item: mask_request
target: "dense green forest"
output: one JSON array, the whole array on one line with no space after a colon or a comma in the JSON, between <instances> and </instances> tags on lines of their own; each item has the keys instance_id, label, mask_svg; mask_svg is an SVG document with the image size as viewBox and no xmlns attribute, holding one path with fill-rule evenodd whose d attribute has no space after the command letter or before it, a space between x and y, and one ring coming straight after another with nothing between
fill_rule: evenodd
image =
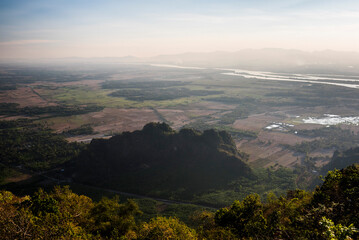
<instances>
[{"instance_id":1,"label":"dense green forest","mask_svg":"<svg viewBox=\"0 0 359 240\"><path fill-rule=\"evenodd\" d=\"M173 217L155 217L145 222L138 219L142 213L137 204L132 200L120 204L117 197L110 199L105 197L97 202L86 196L73 193L68 187L55 187L50 193L40 190L30 196L19 197L7 191L0 191L0 239L160 239L176 239L180 240L195 239L335 239L341 240L358 238L359 214L358 200L359 196L359 165L353 165L341 170L330 171L321 186L317 187L314 192L307 192L303 190L289 190L285 196L277 197L271 193L263 202L257 194L249 195L241 201L235 201L228 207L220 209L213 213L208 211L196 212L189 216L191 220L190 226Z\"/></svg>"},{"instance_id":2,"label":"dense green forest","mask_svg":"<svg viewBox=\"0 0 359 240\"><path fill-rule=\"evenodd\" d=\"M79 153L83 149L84 145L77 143L68 143L62 135L56 134L43 125L35 123L31 120L23 119L12 121L0 121L0 155L1 163L10 166L28 169L36 171L40 171L47 170L60 164L67 162Z\"/></svg>"}]
</instances>

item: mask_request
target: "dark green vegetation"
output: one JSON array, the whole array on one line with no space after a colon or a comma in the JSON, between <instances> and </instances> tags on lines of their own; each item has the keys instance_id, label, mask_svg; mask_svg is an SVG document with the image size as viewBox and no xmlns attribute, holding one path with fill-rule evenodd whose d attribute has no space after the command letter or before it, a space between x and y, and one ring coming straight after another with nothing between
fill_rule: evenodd
<instances>
[{"instance_id":1,"label":"dark green vegetation","mask_svg":"<svg viewBox=\"0 0 359 240\"><path fill-rule=\"evenodd\" d=\"M208 101L219 102L223 103L236 105L236 108L234 109L229 113L223 115L220 120L219 124L224 125L229 124L233 124L235 120L248 117L250 113L254 113L257 109L257 105L259 104L259 101L253 98L247 97L243 98L235 97L216 97L214 98L207 98L206 100Z\"/></svg>"},{"instance_id":2,"label":"dark green vegetation","mask_svg":"<svg viewBox=\"0 0 359 240\"><path fill-rule=\"evenodd\" d=\"M103 83L102 84L102 88L107 89L126 89L130 88L139 89L148 89L165 88L170 87L183 86L188 84L188 82L176 81L149 81L148 79L140 78L136 78L134 79L125 80L117 81L107 81Z\"/></svg>"},{"instance_id":3,"label":"dark green vegetation","mask_svg":"<svg viewBox=\"0 0 359 240\"><path fill-rule=\"evenodd\" d=\"M79 107L75 106L58 106L36 107L27 107L19 108L19 104L13 103L0 103L0 115L13 116L21 115L26 116L37 116L46 115L45 117L65 116L69 116L88 113L91 112L101 111L103 109L102 107L94 106Z\"/></svg>"},{"instance_id":4,"label":"dark green vegetation","mask_svg":"<svg viewBox=\"0 0 359 240\"><path fill-rule=\"evenodd\" d=\"M325 85L316 84L312 85L304 86L298 91L282 91L267 93L266 96L271 97L277 97L288 98L292 100L281 104L286 105L290 105L311 107L316 106L332 106L336 107L341 106L350 106L352 107L357 106L359 99L359 93L356 89L338 88L331 86ZM334 93L333 88L336 88Z\"/></svg>"},{"instance_id":5,"label":"dark green vegetation","mask_svg":"<svg viewBox=\"0 0 359 240\"><path fill-rule=\"evenodd\" d=\"M135 78L134 82L116 81L106 82L101 85L105 89L122 89L111 93L110 96L117 97L121 97L125 98L129 100L138 101L153 100L158 101L167 100L171 100L179 98L187 98L193 96L205 96L210 95L223 94L223 91L194 90L191 90L180 86L188 85L190 82L172 81L156 81L138 82Z\"/></svg>"},{"instance_id":6,"label":"dark green vegetation","mask_svg":"<svg viewBox=\"0 0 359 240\"><path fill-rule=\"evenodd\" d=\"M22 64L18 64L14 63L16 64L2 65L0 66L8 70L1 73L0 78L0 86L12 86L16 84L21 84L25 83L27 84L34 83L39 81L46 82L53 82L62 83L67 82L80 81L86 79L96 79L107 76L107 74L101 73L96 73L91 69L86 70L87 74L80 74L76 71L70 71L66 68L64 68L54 65L50 67L48 66L36 66L36 64Z\"/></svg>"},{"instance_id":7,"label":"dark green vegetation","mask_svg":"<svg viewBox=\"0 0 359 240\"><path fill-rule=\"evenodd\" d=\"M238 152L230 135L224 131L207 130L202 133L191 129L186 129L176 132L164 123L152 123L145 125L142 131L128 132L115 136L108 140L93 140L86 150L82 152L76 160L75 175L75 180L83 183L118 189L124 191L170 198L191 200L194 194L202 194L209 191L225 189L229 183L240 177L251 179L254 175L249 167L244 163L245 155Z\"/></svg>"},{"instance_id":8,"label":"dark green vegetation","mask_svg":"<svg viewBox=\"0 0 359 240\"><path fill-rule=\"evenodd\" d=\"M359 147L355 147L357 148L352 148L345 151L335 151L333 155L332 160L326 165L322 168L322 174L326 174L327 171L334 169L340 169L353 164L358 163L359 157Z\"/></svg>"},{"instance_id":9,"label":"dark green vegetation","mask_svg":"<svg viewBox=\"0 0 359 240\"><path fill-rule=\"evenodd\" d=\"M359 179L359 165L354 165L340 171L329 172L325 179L323 184L314 191L314 193L309 193L301 190L289 191L286 197L274 198L268 196L267 203L262 203L258 195L249 195L242 202L236 201L229 207L219 210L215 215L215 221L219 226L228 227L240 238L247 239L251 237L261 239L349 239L345 237L352 235L357 231L354 227L358 227L359 206L356 200L359 196L359 191L358 187Z\"/></svg>"},{"instance_id":10,"label":"dark green vegetation","mask_svg":"<svg viewBox=\"0 0 359 240\"><path fill-rule=\"evenodd\" d=\"M229 126L218 124L208 124L204 121L203 120L199 120L185 125L184 124L183 128L189 128L196 129L202 131L204 131L210 129L214 129L220 131L225 131L229 133L233 137L238 139L245 138L252 138L252 139L257 137L257 133L253 131L237 129L234 128Z\"/></svg>"},{"instance_id":11,"label":"dark green vegetation","mask_svg":"<svg viewBox=\"0 0 359 240\"><path fill-rule=\"evenodd\" d=\"M339 127L333 126L326 127L310 130L304 130L298 131L298 135L306 137L315 138L320 138L309 142L307 141L294 145L295 146L285 145L285 146L297 152L304 153L310 153L319 149L329 149L344 150L349 148L358 146L359 142L359 134L355 134L355 133L348 129L343 129Z\"/></svg>"},{"instance_id":12,"label":"dark green vegetation","mask_svg":"<svg viewBox=\"0 0 359 240\"><path fill-rule=\"evenodd\" d=\"M93 134L94 132L94 131L91 125L87 124L80 126L79 128L71 129L67 131L63 131L62 135L63 134L65 136L69 136L86 135Z\"/></svg>"},{"instance_id":13,"label":"dark green vegetation","mask_svg":"<svg viewBox=\"0 0 359 240\"><path fill-rule=\"evenodd\" d=\"M129 80L113 81L104 82L102 85L102 89L120 89L109 94L109 96L116 97L122 97L134 101L141 101L152 100L157 101L172 100L180 98L187 98L192 97L222 94L225 92L221 91L201 90L192 90L182 87L191 84L191 82L173 81L150 81L152 80L142 81L146 79L140 78L140 79L137 78Z\"/></svg>"},{"instance_id":14,"label":"dark green vegetation","mask_svg":"<svg viewBox=\"0 0 359 240\"><path fill-rule=\"evenodd\" d=\"M341 170L330 171L321 186L318 186L314 192L308 192L301 190L289 190L286 195L278 198L273 195L268 195L266 201L262 202L259 196L255 194L249 195L241 201L234 201L231 206L220 209L214 213L206 211L192 213L189 217L191 221L190 227L177 219L172 217L155 217L145 222L139 217L143 212L133 200L128 200L124 203L119 203L119 199L115 197L111 199L105 197L96 202L85 196L75 194L67 187L55 187L49 194L41 189L31 196L18 197L7 191L0 191L0 238L5 239L157 239L161 240L170 239L186 240L191 239L291 239L335 240L357 239L359 223L359 208L357 199L359 198L359 165L353 165Z\"/></svg>"},{"instance_id":15,"label":"dark green vegetation","mask_svg":"<svg viewBox=\"0 0 359 240\"><path fill-rule=\"evenodd\" d=\"M16 166L23 167L27 169L38 170L47 170L53 167L66 162L71 159L79 153L83 146L77 143L68 143L63 136L54 133L49 129L39 124L36 124L29 120L23 120L10 121L0 121L0 154L1 164L5 164L8 166Z\"/></svg>"},{"instance_id":16,"label":"dark green vegetation","mask_svg":"<svg viewBox=\"0 0 359 240\"><path fill-rule=\"evenodd\" d=\"M224 92L220 91L195 90L191 90L184 88L168 88L164 89L160 88L161 89L149 89L139 90L133 89L119 90L114 92L110 94L110 96L117 97L123 97L129 100L137 101L154 100L158 101L165 100L171 100L179 98L185 98L193 96L205 96L210 95L221 94Z\"/></svg>"}]
</instances>

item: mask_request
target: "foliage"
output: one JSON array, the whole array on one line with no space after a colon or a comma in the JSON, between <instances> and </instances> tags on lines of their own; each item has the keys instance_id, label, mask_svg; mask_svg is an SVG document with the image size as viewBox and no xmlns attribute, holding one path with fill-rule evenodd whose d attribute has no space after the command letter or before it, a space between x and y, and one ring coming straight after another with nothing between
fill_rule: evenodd
<instances>
[{"instance_id":1,"label":"foliage","mask_svg":"<svg viewBox=\"0 0 359 240\"><path fill-rule=\"evenodd\" d=\"M62 134L66 136L70 136L85 135L93 134L94 132L94 130L91 125L87 124L83 125L82 124L79 128L71 129L67 131L63 131Z\"/></svg>"},{"instance_id":2,"label":"foliage","mask_svg":"<svg viewBox=\"0 0 359 240\"><path fill-rule=\"evenodd\" d=\"M242 201L236 201L232 204L230 208L223 208L218 211L215 216L215 222L220 226L225 227L229 227L239 238L249 237L254 234L255 238L263 238L267 235L266 231L267 229L266 220L263 216L262 205L260 200L259 195L249 195Z\"/></svg>"},{"instance_id":3,"label":"foliage","mask_svg":"<svg viewBox=\"0 0 359 240\"><path fill-rule=\"evenodd\" d=\"M357 200L359 197L359 165L352 165L344 169L340 170L329 171L321 187L315 191L313 198L313 205L317 207L321 204L328 208L333 208L333 213L330 219L337 223L348 225L352 223L356 226L359 226L359 204Z\"/></svg>"},{"instance_id":4,"label":"foliage","mask_svg":"<svg viewBox=\"0 0 359 240\"><path fill-rule=\"evenodd\" d=\"M193 223L196 227L196 231L199 239L214 239L229 240L233 240L238 239L232 231L228 228L224 228L216 224L215 220L215 216L214 213L206 211L201 211L203 212L197 212L193 215L191 217Z\"/></svg>"},{"instance_id":5,"label":"foliage","mask_svg":"<svg viewBox=\"0 0 359 240\"><path fill-rule=\"evenodd\" d=\"M44 115L57 116L68 116L88 113L91 112L95 112L100 111L104 108L103 107L95 106L77 107L79 106L57 106L35 107L27 107L19 108L19 105L15 103L0 103L0 115L7 115L11 116L18 115L33 116Z\"/></svg>"},{"instance_id":6,"label":"foliage","mask_svg":"<svg viewBox=\"0 0 359 240\"><path fill-rule=\"evenodd\" d=\"M248 239L252 238L267 239L351 239L348 237L357 237L356 230L359 224L358 219L358 205L357 201L359 192L358 188L359 170L359 165L354 165L340 171L336 170L328 173L322 186L318 187L313 194L300 190L292 191L288 191L287 196L278 198L273 195L269 195L265 203L261 202L258 195L249 195L242 202L236 201L228 208L224 208L217 211L215 215L215 220L216 224L222 227L231 229L238 237Z\"/></svg>"},{"instance_id":7,"label":"foliage","mask_svg":"<svg viewBox=\"0 0 359 240\"><path fill-rule=\"evenodd\" d=\"M266 199L263 203L258 194L249 195L241 201L234 201L231 206L219 209L216 213L206 211L196 212L191 217L193 229L174 217L167 217L159 216L151 219L147 222L136 222L136 215L142 214L136 203L130 199L124 203L119 203L119 198L102 198L98 203L85 196L75 194L67 187L55 187L50 193L40 190L31 196L18 197L7 191L0 191L0 239L7 239L210 239L281 239L285 240L296 239L331 240L358 239L358 193L359 165L354 165L347 168L330 172L325 178L323 184L312 193L301 190L294 190L288 191L286 196L277 197L273 194L268 194Z\"/></svg>"},{"instance_id":8,"label":"foliage","mask_svg":"<svg viewBox=\"0 0 359 240\"><path fill-rule=\"evenodd\" d=\"M351 223L351 225L347 227L343 226L340 224L335 225L331 220L326 218L327 217L323 217L322 220L321 222L320 220L320 225L322 225L325 230L324 233L325 237L330 240L348 240L353 239L349 236L352 236L357 230Z\"/></svg>"},{"instance_id":9,"label":"foliage","mask_svg":"<svg viewBox=\"0 0 359 240\"><path fill-rule=\"evenodd\" d=\"M132 232L136 226L135 219L135 215L141 214L137 205L134 201L130 200L124 204L119 204L119 199L115 197L116 198L110 199L104 197L101 201L96 204L91 210L91 215L94 221L91 227L91 232L109 238L119 239L122 236L126 235L130 231Z\"/></svg>"},{"instance_id":10,"label":"foliage","mask_svg":"<svg viewBox=\"0 0 359 240\"><path fill-rule=\"evenodd\" d=\"M158 217L153 219L148 223L144 223L140 231L138 239L145 240L150 240L154 239L161 240L173 239L180 240L193 240L197 239L196 232L182 223L176 218L171 217L169 218L162 217Z\"/></svg>"},{"instance_id":11,"label":"foliage","mask_svg":"<svg viewBox=\"0 0 359 240\"><path fill-rule=\"evenodd\" d=\"M353 164L358 163L359 163L359 147L355 147L357 148L352 148L348 149L345 151L335 151L331 160L329 163L322 167L321 172L324 174L331 170L337 169L341 169Z\"/></svg>"},{"instance_id":12,"label":"foliage","mask_svg":"<svg viewBox=\"0 0 359 240\"><path fill-rule=\"evenodd\" d=\"M17 166L21 165L34 170L45 170L57 165L61 164L71 159L79 153L82 148L82 145L75 143L68 143L63 136L54 133L48 129L41 125L32 123L31 121L17 120L13 121L0 121L0 163L13 166Z\"/></svg>"}]
</instances>

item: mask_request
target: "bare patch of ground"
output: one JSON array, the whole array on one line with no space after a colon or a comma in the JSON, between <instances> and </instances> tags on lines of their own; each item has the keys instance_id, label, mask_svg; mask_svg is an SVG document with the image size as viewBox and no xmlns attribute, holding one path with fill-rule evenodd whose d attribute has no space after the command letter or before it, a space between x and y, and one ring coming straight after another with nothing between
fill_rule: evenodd
<instances>
[{"instance_id":1,"label":"bare patch of ground","mask_svg":"<svg viewBox=\"0 0 359 240\"><path fill-rule=\"evenodd\" d=\"M26 180L32 177L31 175L27 174L22 174L12 177L10 177L6 179L5 180L6 183L18 182Z\"/></svg>"},{"instance_id":2,"label":"bare patch of ground","mask_svg":"<svg viewBox=\"0 0 359 240\"><path fill-rule=\"evenodd\" d=\"M190 118L187 116L184 110L166 109L157 109L157 110L163 117L164 118L171 123L171 125L174 129L178 129L187 124L191 122Z\"/></svg>"},{"instance_id":3,"label":"bare patch of ground","mask_svg":"<svg viewBox=\"0 0 359 240\"><path fill-rule=\"evenodd\" d=\"M111 137L112 136L106 136L103 134L96 134L92 135L83 135L71 137L70 137L66 139L70 142L75 142L90 143L92 139L99 139L97 138L107 139Z\"/></svg>"},{"instance_id":4,"label":"bare patch of ground","mask_svg":"<svg viewBox=\"0 0 359 240\"><path fill-rule=\"evenodd\" d=\"M268 113L260 113L262 114L257 114L251 115L247 118L243 119L239 119L237 120L233 123L233 127L238 129L254 131L257 131L273 123L274 122L279 122L284 120L284 118L279 116L274 116Z\"/></svg>"},{"instance_id":5,"label":"bare patch of ground","mask_svg":"<svg viewBox=\"0 0 359 240\"><path fill-rule=\"evenodd\" d=\"M235 109L236 105L224 104L217 102L212 102L202 101L197 103L196 103L190 106L194 108L204 109L221 110L230 110Z\"/></svg>"},{"instance_id":6,"label":"bare patch of ground","mask_svg":"<svg viewBox=\"0 0 359 240\"><path fill-rule=\"evenodd\" d=\"M89 116L94 122L95 124L98 123L98 125L94 127L94 131L102 133L115 132L132 131L140 129L145 125L150 122L158 122L159 120L157 116L152 109L124 109L106 108L102 111L97 113L90 113Z\"/></svg>"},{"instance_id":7,"label":"bare patch of ground","mask_svg":"<svg viewBox=\"0 0 359 240\"><path fill-rule=\"evenodd\" d=\"M250 155L249 162L257 167L266 167L277 164L288 167L293 167L296 163L300 163L302 157L297 155L292 151L285 148L283 145L287 144L294 145L303 141L310 141L314 139L304 138L289 132L273 130L269 131L264 128L276 122L284 122L288 120L288 116L285 112L279 111L277 112L257 114L252 115L245 119L239 119L234 122L233 127L238 129L255 131L258 132L258 137L253 140L245 140L237 141L237 148L244 152L248 153Z\"/></svg>"},{"instance_id":8,"label":"bare patch of ground","mask_svg":"<svg viewBox=\"0 0 359 240\"><path fill-rule=\"evenodd\" d=\"M162 116L164 118L171 123L171 127L175 129L179 129L183 126L192 122L197 118L205 116L209 116L218 112L216 110L206 109L188 109L184 110L168 109L157 109L157 110Z\"/></svg>"},{"instance_id":9,"label":"bare patch of ground","mask_svg":"<svg viewBox=\"0 0 359 240\"><path fill-rule=\"evenodd\" d=\"M0 102L5 103L16 103L20 105L20 107L37 107L54 106L58 104L51 102L50 102L44 99L34 90L30 87L20 87L15 90L8 90L0 93Z\"/></svg>"},{"instance_id":10,"label":"bare patch of ground","mask_svg":"<svg viewBox=\"0 0 359 240\"><path fill-rule=\"evenodd\" d=\"M50 119L48 121L49 126L55 130L56 132L60 132L79 127L84 124L91 124L96 132L100 134L106 134L119 133L125 131L132 131L142 129L144 125L150 122L158 122L159 120L157 116L152 109L124 109L110 108L106 108L102 110L103 111L68 117L61 117Z\"/></svg>"},{"instance_id":11,"label":"bare patch of ground","mask_svg":"<svg viewBox=\"0 0 359 240\"><path fill-rule=\"evenodd\" d=\"M258 136L258 139L263 142L269 142L269 141L273 142L277 144L283 144L294 145L303 141L311 141L314 139L304 138L306 137L301 137L291 133L280 132L272 131L261 131Z\"/></svg>"},{"instance_id":12,"label":"bare patch of ground","mask_svg":"<svg viewBox=\"0 0 359 240\"><path fill-rule=\"evenodd\" d=\"M299 163L300 157L298 160L298 156L295 156L293 152L280 146L279 144L273 142L271 143L261 143L258 139L251 141L241 142L237 144L237 148L244 152L249 153L249 158L248 162L253 165L257 167L268 167L277 164L288 167L292 167L295 163Z\"/></svg>"}]
</instances>

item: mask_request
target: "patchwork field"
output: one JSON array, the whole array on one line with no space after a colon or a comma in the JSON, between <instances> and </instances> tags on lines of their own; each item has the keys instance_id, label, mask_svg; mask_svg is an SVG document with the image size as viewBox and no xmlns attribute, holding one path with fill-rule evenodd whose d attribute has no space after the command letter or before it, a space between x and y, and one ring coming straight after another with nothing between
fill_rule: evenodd
<instances>
[{"instance_id":1,"label":"patchwork field","mask_svg":"<svg viewBox=\"0 0 359 240\"><path fill-rule=\"evenodd\" d=\"M37 106L35 107L53 106L57 105L57 103L49 101L43 97L32 87L23 86L14 90L0 91L0 103L14 103L19 104L20 107L30 107Z\"/></svg>"},{"instance_id":2,"label":"patchwork field","mask_svg":"<svg viewBox=\"0 0 359 240\"><path fill-rule=\"evenodd\" d=\"M190 127L199 129L214 128L230 132L240 150L249 154L249 163L254 166L265 167L277 165L292 167L302 164L305 159L312 158L316 166L322 166L335 150L358 145L356 138L350 142L349 132L358 135L359 129L357 125L344 122L335 126L332 132L325 131L326 125L303 123L305 118L320 118L328 114L349 117L359 116L359 91L348 87L325 85L304 82L282 81L269 81L257 78L255 74L250 78L238 75L222 74L226 70L214 69L182 69L143 65L123 65L101 66L88 72L90 68L85 66L74 71L68 69L42 76L20 75L10 86L8 82L2 83L7 90L0 90L0 104L17 103L16 109L11 105L4 105L1 115L3 119L15 119L23 117L34 119L39 123L43 124L60 133L90 125L93 130L91 134L67 137L71 141L89 141L93 138L107 137L120 132L141 129L146 123L156 121L165 122L175 129ZM8 75L14 80L15 71L2 66L1 72L4 80ZM56 106L62 109L63 113L55 114L53 109L43 110L40 114L36 115L40 108ZM75 108L70 114L67 108ZM22 71L27 72L30 68L25 67ZM30 110L31 116L27 114Z\"/></svg>"}]
</instances>

